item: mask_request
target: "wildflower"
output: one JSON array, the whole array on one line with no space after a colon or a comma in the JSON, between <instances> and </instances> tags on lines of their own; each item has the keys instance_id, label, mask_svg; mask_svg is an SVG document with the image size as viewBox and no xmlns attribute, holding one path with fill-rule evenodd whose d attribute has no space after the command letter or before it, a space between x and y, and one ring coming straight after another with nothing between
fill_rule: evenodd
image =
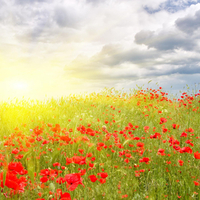
<instances>
[{"instance_id":1,"label":"wildflower","mask_svg":"<svg viewBox=\"0 0 200 200\"><path fill-rule=\"evenodd\" d=\"M180 160L178 160L180 166L183 166L184 161Z\"/></svg>"},{"instance_id":2,"label":"wildflower","mask_svg":"<svg viewBox=\"0 0 200 200\"><path fill-rule=\"evenodd\" d=\"M129 159L127 157L124 161L124 162L129 163Z\"/></svg>"},{"instance_id":3,"label":"wildflower","mask_svg":"<svg viewBox=\"0 0 200 200\"><path fill-rule=\"evenodd\" d=\"M180 137L187 137L187 133L183 132Z\"/></svg>"},{"instance_id":4,"label":"wildflower","mask_svg":"<svg viewBox=\"0 0 200 200\"><path fill-rule=\"evenodd\" d=\"M168 119L166 119L162 117L161 119L160 117L160 123L158 124L162 124L168 121L166 120Z\"/></svg>"},{"instance_id":5,"label":"wildflower","mask_svg":"<svg viewBox=\"0 0 200 200\"><path fill-rule=\"evenodd\" d=\"M66 158L66 165L68 165L73 162L73 159L71 158Z\"/></svg>"},{"instance_id":6,"label":"wildflower","mask_svg":"<svg viewBox=\"0 0 200 200\"><path fill-rule=\"evenodd\" d=\"M200 185L199 182L195 181L194 180L194 184L197 186L199 186Z\"/></svg>"},{"instance_id":7,"label":"wildflower","mask_svg":"<svg viewBox=\"0 0 200 200\"><path fill-rule=\"evenodd\" d=\"M56 182L59 184L66 182L64 181L66 180L62 177L60 177L56 179Z\"/></svg>"},{"instance_id":8,"label":"wildflower","mask_svg":"<svg viewBox=\"0 0 200 200\"><path fill-rule=\"evenodd\" d=\"M140 142L139 142L135 145L138 147L143 147L144 145L144 143Z\"/></svg>"},{"instance_id":9,"label":"wildflower","mask_svg":"<svg viewBox=\"0 0 200 200\"><path fill-rule=\"evenodd\" d=\"M42 176L44 177L40 178L40 181L43 183L47 182L49 179L47 176Z\"/></svg>"},{"instance_id":10,"label":"wildflower","mask_svg":"<svg viewBox=\"0 0 200 200\"><path fill-rule=\"evenodd\" d=\"M24 169L24 168L21 163L22 162L11 162L10 164L9 162L8 169L8 170L14 174L18 174L23 175L28 173L28 171Z\"/></svg>"},{"instance_id":11,"label":"wildflower","mask_svg":"<svg viewBox=\"0 0 200 200\"><path fill-rule=\"evenodd\" d=\"M65 179L67 183L66 188L67 186L68 190L72 191L76 189L79 184L80 184L84 186L82 182L83 179L82 179L80 174L78 173L75 173L71 174L67 174L65 177Z\"/></svg>"},{"instance_id":12,"label":"wildflower","mask_svg":"<svg viewBox=\"0 0 200 200\"><path fill-rule=\"evenodd\" d=\"M55 163L53 163L54 168L56 166L61 166L61 164L57 162Z\"/></svg>"},{"instance_id":13,"label":"wildflower","mask_svg":"<svg viewBox=\"0 0 200 200\"><path fill-rule=\"evenodd\" d=\"M158 149L158 155L163 155L161 156L165 155L164 151L166 150L162 149Z\"/></svg>"},{"instance_id":14,"label":"wildflower","mask_svg":"<svg viewBox=\"0 0 200 200\"><path fill-rule=\"evenodd\" d=\"M94 175L90 175L89 177L91 181L92 182L96 182L97 179L98 181L98 178Z\"/></svg>"},{"instance_id":15,"label":"wildflower","mask_svg":"<svg viewBox=\"0 0 200 200\"><path fill-rule=\"evenodd\" d=\"M79 149L79 151L82 155L84 151L83 149Z\"/></svg>"},{"instance_id":16,"label":"wildflower","mask_svg":"<svg viewBox=\"0 0 200 200\"><path fill-rule=\"evenodd\" d=\"M173 129L178 129L179 127L180 126L176 124L172 124Z\"/></svg>"},{"instance_id":17,"label":"wildflower","mask_svg":"<svg viewBox=\"0 0 200 200\"><path fill-rule=\"evenodd\" d=\"M96 174L102 177L100 178L107 178L108 176L109 175L105 172L100 173Z\"/></svg>"},{"instance_id":18,"label":"wildflower","mask_svg":"<svg viewBox=\"0 0 200 200\"><path fill-rule=\"evenodd\" d=\"M64 192L66 193L61 194L61 199L59 200L71 200L71 198L70 193Z\"/></svg>"},{"instance_id":19,"label":"wildflower","mask_svg":"<svg viewBox=\"0 0 200 200\"><path fill-rule=\"evenodd\" d=\"M102 184L106 183L106 179L102 178L101 179L100 177L99 182Z\"/></svg>"},{"instance_id":20,"label":"wildflower","mask_svg":"<svg viewBox=\"0 0 200 200\"><path fill-rule=\"evenodd\" d=\"M127 198L129 196L126 194L121 196L123 197L121 198Z\"/></svg>"},{"instance_id":21,"label":"wildflower","mask_svg":"<svg viewBox=\"0 0 200 200\"><path fill-rule=\"evenodd\" d=\"M14 154L18 154L20 151L19 152L18 148L14 148L16 149L13 149L11 153Z\"/></svg>"},{"instance_id":22,"label":"wildflower","mask_svg":"<svg viewBox=\"0 0 200 200\"><path fill-rule=\"evenodd\" d=\"M139 159L139 162L145 162L146 164L150 164L148 163L150 159L148 157L144 157L141 159Z\"/></svg>"},{"instance_id":23,"label":"wildflower","mask_svg":"<svg viewBox=\"0 0 200 200\"><path fill-rule=\"evenodd\" d=\"M82 165L86 164L86 160L85 162L86 158L87 157L79 156L74 156L73 158L73 162L77 164Z\"/></svg>"},{"instance_id":24,"label":"wildflower","mask_svg":"<svg viewBox=\"0 0 200 200\"><path fill-rule=\"evenodd\" d=\"M17 178L17 175L13 173L8 171L6 175L5 183L5 187L6 186L9 188L11 188L15 190L15 191L24 192L24 188L27 184L26 183L27 181L25 177L23 177ZM0 176L1 187L3 187L3 171L2 173L1 171Z\"/></svg>"},{"instance_id":25,"label":"wildflower","mask_svg":"<svg viewBox=\"0 0 200 200\"><path fill-rule=\"evenodd\" d=\"M184 147L180 149L179 152L181 153L185 153L186 152L191 154L192 153L192 149L189 147Z\"/></svg>"},{"instance_id":26,"label":"wildflower","mask_svg":"<svg viewBox=\"0 0 200 200\"><path fill-rule=\"evenodd\" d=\"M196 159L200 159L200 153L198 151L194 153L195 160Z\"/></svg>"}]
</instances>

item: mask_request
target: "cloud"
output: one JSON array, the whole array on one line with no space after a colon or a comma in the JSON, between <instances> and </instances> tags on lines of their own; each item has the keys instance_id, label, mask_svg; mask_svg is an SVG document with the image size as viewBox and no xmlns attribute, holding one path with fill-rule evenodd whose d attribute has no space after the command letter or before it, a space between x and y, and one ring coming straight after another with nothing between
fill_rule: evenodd
<instances>
[{"instance_id":1,"label":"cloud","mask_svg":"<svg viewBox=\"0 0 200 200\"><path fill-rule=\"evenodd\" d=\"M54 92L60 88L67 88L65 84L69 86L68 89L80 91L83 87L90 88L94 90L103 86L133 87L136 82L144 82L152 79L160 81L166 84L168 80L171 84L177 78L176 82L183 81L183 77L199 77L200 56L199 49L199 36L198 38L200 5L197 1L187 0L172 1L164 0L145 0L141 1L123 0L77 0L73 1L65 0L54 0L50 1L44 0L11 0L5 1L0 0L0 26L1 30L0 35L2 41L0 48L3 52L1 57L4 67L10 66L10 69L0 75L11 78L18 75L21 70L17 70L16 66L23 66L23 70L26 69L30 79L34 82L38 78L38 74L41 74L40 80L43 81L42 77L45 72L46 79L51 79L53 87L49 87L49 93ZM37 69L34 74L32 69ZM187 78L186 81L194 81Z\"/></svg>"},{"instance_id":2,"label":"cloud","mask_svg":"<svg viewBox=\"0 0 200 200\"><path fill-rule=\"evenodd\" d=\"M199 53L186 53L188 52L180 49L168 52L162 51L159 49L142 49L140 50L136 48L128 49L124 49L121 45L113 44L104 45L100 51L94 55L90 57L80 55L75 59L67 66L65 68L66 73L72 77L77 78L84 80L100 80L104 81L113 80L135 80L141 78L149 77L153 77L170 76L174 74L181 74L185 75L190 74L200 74L200 60Z\"/></svg>"},{"instance_id":3,"label":"cloud","mask_svg":"<svg viewBox=\"0 0 200 200\"><path fill-rule=\"evenodd\" d=\"M154 50L144 50L132 49L128 50L124 49L121 45L114 44L110 44L108 45L104 45L101 50L101 51L97 53L89 58L85 56L81 55L77 56L77 58L72 61L69 66L66 66L66 70L70 71L74 75L77 73L81 74L85 73L85 75L87 74L89 75L84 77L90 78L88 77L93 73L96 74L100 73L107 70L104 69L115 70L112 68L120 68L120 65L125 63L129 63L136 64L142 67L146 63L151 62L151 60L157 58L160 54L160 53Z\"/></svg>"},{"instance_id":4,"label":"cloud","mask_svg":"<svg viewBox=\"0 0 200 200\"><path fill-rule=\"evenodd\" d=\"M76 10L72 7L68 7L66 8L64 7L59 6L55 8L54 13L55 11L54 16L54 18L57 24L61 27L65 27L76 28L78 23L80 20L80 19L76 14Z\"/></svg>"},{"instance_id":5,"label":"cloud","mask_svg":"<svg viewBox=\"0 0 200 200\"><path fill-rule=\"evenodd\" d=\"M47 0L15 0L15 4L24 5L24 4L28 4L41 3L49 1Z\"/></svg>"},{"instance_id":6,"label":"cloud","mask_svg":"<svg viewBox=\"0 0 200 200\"><path fill-rule=\"evenodd\" d=\"M190 50L194 50L196 47L197 46L195 41L191 38L189 38L186 36L178 32L170 31L162 31L159 33L154 32L156 31L148 31L142 30L135 35L135 42L138 44L144 44L150 48L156 48L157 50L168 51L166 50L182 49L190 51Z\"/></svg>"},{"instance_id":7,"label":"cloud","mask_svg":"<svg viewBox=\"0 0 200 200\"><path fill-rule=\"evenodd\" d=\"M194 16L188 16L181 18L177 19L175 22L177 27L182 31L188 34L193 34L194 32L199 30L200 26L200 10L198 10L195 14Z\"/></svg>"},{"instance_id":8,"label":"cloud","mask_svg":"<svg viewBox=\"0 0 200 200\"><path fill-rule=\"evenodd\" d=\"M159 12L164 10L170 13L175 13L181 10L184 10L192 5L195 5L199 3L199 0L172 0L174 1L170 0L165 0L164 2L160 2L160 4L155 7L154 3L153 5L147 5L143 6L144 9L147 13L152 14Z\"/></svg>"},{"instance_id":9,"label":"cloud","mask_svg":"<svg viewBox=\"0 0 200 200\"><path fill-rule=\"evenodd\" d=\"M105 0L86 0L87 3L97 4L105 2Z\"/></svg>"}]
</instances>

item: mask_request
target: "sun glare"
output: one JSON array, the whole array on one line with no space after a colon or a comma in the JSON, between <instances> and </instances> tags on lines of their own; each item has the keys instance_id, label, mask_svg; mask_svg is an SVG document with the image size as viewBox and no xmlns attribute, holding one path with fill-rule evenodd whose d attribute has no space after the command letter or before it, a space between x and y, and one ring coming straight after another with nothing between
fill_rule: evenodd
<instances>
[{"instance_id":1,"label":"sun glare","mask_svg":"<svg viewBox=\"0 0 200 200\"><path fill-rule=\"evenodd\" d=\"M29 92L29 85L26 81L22 80L10 80L6 82L8 83L4 85L4 90L5 96L12 98L16 97L17 98L19 99L23 97L23 96L27 96Z\"/></svg>"},{"instance_id":2,"label":"sun glare","mask_svg":"<svg viewBox=\"0 0 200 200\"><path fill-rule=\"evenodd\" d=\"M28 84L26 82L22 81L13 81L10 85L12 89L18 90L19 91L23 91L28 89Z\"/></svg>"}]
</instances>

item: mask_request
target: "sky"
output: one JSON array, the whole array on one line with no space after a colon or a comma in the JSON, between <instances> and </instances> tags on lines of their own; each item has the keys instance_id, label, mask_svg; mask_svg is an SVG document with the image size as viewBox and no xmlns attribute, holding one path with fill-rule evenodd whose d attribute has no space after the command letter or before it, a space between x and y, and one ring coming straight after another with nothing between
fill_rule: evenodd
<instances>
[{"instance_id":1,"label":"sky","mask_svg":"<svg viewBox=\"0 0 200 200\"><path fill-rule=\"evenodd\" d=\"M148 88L155 88L162 87L164 91L175 93L188 89L200 89L200 0L74 0L0 0L0 100L27 98L34 99L54 98L87 92L98 92L105 88L111 88L128 90L139 87Z\"/></svg>"}]
</instances>

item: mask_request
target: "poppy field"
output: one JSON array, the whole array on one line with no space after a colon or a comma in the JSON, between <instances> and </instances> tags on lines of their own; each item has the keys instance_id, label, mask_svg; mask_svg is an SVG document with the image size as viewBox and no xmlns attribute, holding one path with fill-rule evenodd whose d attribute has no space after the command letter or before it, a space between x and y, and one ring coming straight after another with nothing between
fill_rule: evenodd
<instances>
[{"instance_id":1,"label":"poppy field","mask_svg":"<svg viewBox=\"0 0 200 200\"><path fill-rule=\"evenodd\" d=\"M159 87L158 89L138 89L127 93L113 89L106 89L100 92L82 95L71 95L56 100L52 98L46 101L20 100L16 99L10 102L0 102L0 111L0 199L33 200L116 200L120 199L135 200L149 199L153 200L176 199L200 199L200 93L192 94L185 92L178 98L172 98Z\"/></svg>"}]
</instances>

